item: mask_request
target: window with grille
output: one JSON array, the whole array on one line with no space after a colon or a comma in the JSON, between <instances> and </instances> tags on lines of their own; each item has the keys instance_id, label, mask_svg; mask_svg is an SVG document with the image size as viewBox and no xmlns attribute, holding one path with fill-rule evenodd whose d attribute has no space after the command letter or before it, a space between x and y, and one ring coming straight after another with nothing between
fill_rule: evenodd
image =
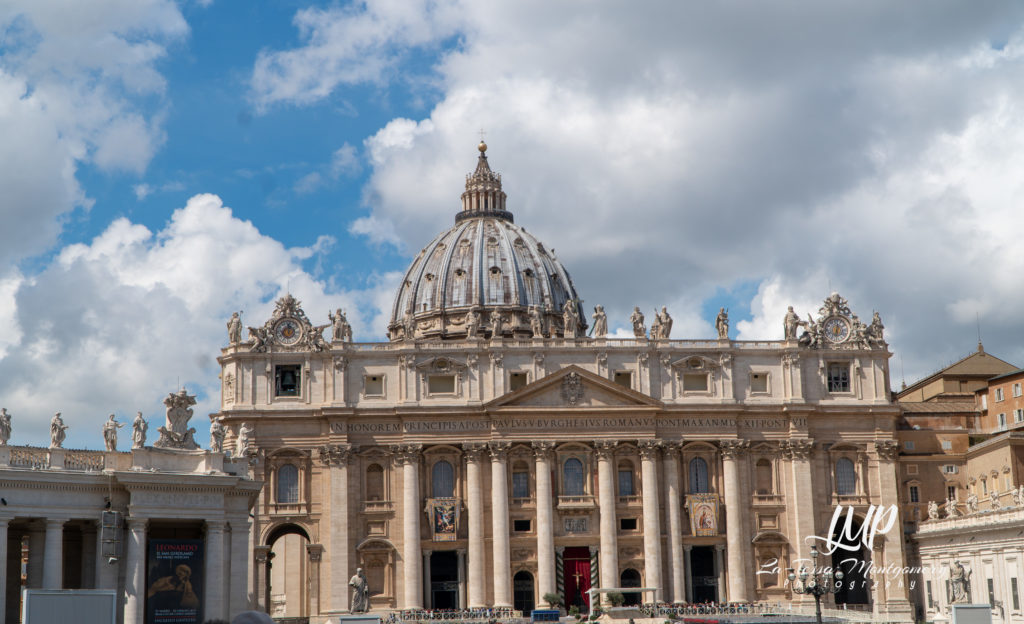
<instances>
[{"instance_id":1,"label":"window with grille","mask_svg":"<svg viewBox=\"0 0 1024 624\"><path fill-rule=\"evenodd\" d=\"M291 464L285 464L278 469L278 473L277 502L286 504L297 503L299 499L298 468Z\"/></svg>"},{"instance_id":2,"label":"window with grille","mask_svg":"<svg viewBox=\"0 0 1024 624\"><path fill-rule=\"evenodd\" d=\"M634 487L634 476L632 468L627 462L623 462L619 467L618 472L618 486L619 496L632 496L635 494Z\"/></svg>"},{"instance_id":3,"label":"window with grille","mask_svg":"<svg viewBox=\"0 0 1024 624\"><path fill-rule=\"evenodd\" d=\"M830 363L827 369L827 386L829 392L850 392L850 368L848 363Z\"/></svg>"},{"instance_id":4,"label":"window with grille","mask_svg":"<svg viewBox=\"0 0 1024 624\"><path fill-rule=\"evenodd\" d=\"M435 463L432 470L432 491L435 498L441 498L452 497L454 494L454 470L452 466L449 462L443 460Z\"/></svg>"},{"instance_id":5,"label":"window with grille","mask_svg":"<svg viewBox=\"0 0 1024 624\"><path fill-rule=\"evenodd\" d=\"M567 459L563 466L563 481L564 495L571 496L580 496L584 495L584 485L583 466L581 460L574 458Z\"/></svg>"},{"instance_id":6,"label":"window with grille","mask_svg":"<svg viewBox=\"0 0 1024 624\"><path fill-rule=\"evenodd\" d=\"M856 493L856 475L853 462L846 458L840 458L836 463L835 469L836 477L836 491L838 495L852 495Z\"/></svg>"},{"instance_id":7,"label":"window with grille","mask_svg":"<svg viewBox=\"0 0 1024 624\"><path fill-rule=\"evenodd\" d=\"M512 494L513 498L525 498L529 497L529 481L528 472L522 471L514 471L512 475Z\"/></svg>"},{"instance_id":8,"label":"window with grille","mask_svg":"<svg viewBox=\"0 0 1024 624\"><path fill-rule=\"evenodd\" d=\"M709 493L708 467L705 460L699 457L691 460L689 464L689 489L690 493Z\"/></svg>"},{"instance_id":9,"label":"window with grille","mask_svg":"<svg viewBox=\"0 0 1024 624\"><path fill-rule=\"evenodd\" d=\"M909 497L911 503L916 503L920 502L918 486L913 485L909 487Z\"/></svg>"},{"instance_id":10,"label":"window with grille","mask_svg":"<svg viewBox=\"0 0 1024 624\"><path fill-rule=\"evenodd\" d=\"M763 495L771 494L773 490L772 467L770 462L766 459L761 459L757 461L755 468L755 476L756 494Z\"/></svg>"},{"instance_id":11,"label":"window with grille","mask_svg":"<svg viewBox=\"0 0 1024 624\"><path fill-rule=\"evenodd\" d=\"M957 497L957 493L956 486L947 486L947 498L952 499L956 499Z\"/></svg>"},{"instance_id":12,"label":"window with grille","mask_svg":"<svg viewBox=\"0 0 1024 624\"><path fill-rule=\"evenodd\" d=\"M1020 602L1018 586L1018 581L1017 577L1011 577L1010 582L1011 586L1012 604L1012 608L1015 612L1020 610Z\"/></svg>"},{"instance_id":13,"label":"window with grille","mask_svg":"<svg viewBox=\"0 0 1024 624\"><path fill-rule=\"evenodd\" d=\"M384 500L384 475L382 466L378 464L371 464L366 471L366 500L371 501L379 501Z\"/></svg>"}]
</instances>

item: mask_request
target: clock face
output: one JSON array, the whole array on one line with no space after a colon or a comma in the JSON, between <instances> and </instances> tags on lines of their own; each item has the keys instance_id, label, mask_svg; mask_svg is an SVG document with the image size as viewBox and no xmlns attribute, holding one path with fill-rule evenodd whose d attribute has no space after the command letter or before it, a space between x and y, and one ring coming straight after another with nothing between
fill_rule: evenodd
<instances>
[{"instance_id":1,"label":"clock face","mask_svg":"<svg viewBox=\"0 0 1024 624\"><path fill-rule=\"evenodd\" d=\"M294 319L285 319L277 323L274 329L275 336L278 342L285 345L292 345L298 342L301 336L301 327Z\"/></svg>"},{"instance_id":2,"label":"clock face","mask_svg":"<svg viewBox=\"0 0 1024 624\"><path fill-rule=\"evenodd\" d=\"M833 317L826 320L823 325L823 331L826 339L833 343L840 343L846 340L850 335L850 325L845 319L837 317Z\"/></svg>"}]
</instances>

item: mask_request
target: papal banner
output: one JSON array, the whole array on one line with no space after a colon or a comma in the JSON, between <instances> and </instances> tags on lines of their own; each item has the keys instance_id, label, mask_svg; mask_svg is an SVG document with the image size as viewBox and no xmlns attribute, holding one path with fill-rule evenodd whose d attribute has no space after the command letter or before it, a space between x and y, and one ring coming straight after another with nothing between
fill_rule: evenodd
<instances>
[{"instance_id":1,"label":"papal banner","mask_svg":"<svg viewBox=\"0 0 1024 624\"><path fill-rule=\"evenodd\" d=\"M455 541L457 537L457 530L460 513L460 498L435 498L427 500L427 509L430 517L433 537L433 541Z\"/></svg>"},{"instance_id":2,"label":"papal banner","mask_svg":"<svg viewBox=\"0 0 1024 624\"><path fill-rule=\"evenodd\" d=\"M713 536L718 535L718 510L719 500L717 494L692 494L687 496L687 507L689 514L692 534L696 536Z\"/></svg>"}]
</instances>

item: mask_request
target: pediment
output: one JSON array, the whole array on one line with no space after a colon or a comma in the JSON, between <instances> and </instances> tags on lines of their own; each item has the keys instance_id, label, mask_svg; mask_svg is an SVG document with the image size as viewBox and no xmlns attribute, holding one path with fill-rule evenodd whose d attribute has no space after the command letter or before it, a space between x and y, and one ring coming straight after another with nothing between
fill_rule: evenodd
<instances>
[{"instance_id":1,"label":"pediment","mask_svg":"<svg viewBox=\"0 0 1024 624\"><path fill-rule=\"evenodd\" d=\"M488 403L485 407L489 409L520 407L526 408L541 407L555 407L569 409L619 408L626 407L661 408L661 402L639 392L626 388L600 376L573 365L560 370L533 382L514 392L502 396Z\"/></svg>"}]
</instances>

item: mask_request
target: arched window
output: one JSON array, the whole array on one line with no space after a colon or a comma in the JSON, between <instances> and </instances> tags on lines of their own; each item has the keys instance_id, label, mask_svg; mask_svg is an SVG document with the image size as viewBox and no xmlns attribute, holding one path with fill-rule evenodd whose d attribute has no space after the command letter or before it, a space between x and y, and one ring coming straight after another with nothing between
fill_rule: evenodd
<instances>
[{"instance_id":1,"label":"arched window","mask_svg":"<svg viewBox=\"0 0 1024 624\"><path fill-rule=\"evenodd\" d=\"M378 464L371 464L366 471L366 500L371 501L377 501L384 500L384 479L383 468Z\"/></svg>"},{"instance_id":2,"label":"arched window","mask_svg":"<svg viewBox=\"0 0 1024 624\"><path fill-rule=\"evenodd\" d=\"M449 462L443 460L435 463L432 470L432 491L435 498L446 498L454 496L454 470L452 466Z\"/></svg>"},{"instance_id":3,"label":"arched window","mask_svg":"<svg viewBox=\"0 0 1024 624\"><path fill-rule=\"evenodd\" d=\"M620 576L620 587L624 588L641 587L641 577L639 572L634 569L625 569ZM637 605L641 604L641 595L637 592L623 592L624 605L629 606Z\"/></svg>"},{"instance_id":4,"label":"arched window","mask_svg":"<svg viewBox=\"0 0 1024 624\"><path fill-rule=\"evenodd\" d=\"M581 460L574 458L567 459L563 466L563 485L564 495L571 496L580 496L584 495L584 487L583 466Z\"/></svg>"},{"instance_id":5,"label":"arched window","mask_svg":"<svg viewBox=\"0 0 1024 624\"><path fill-rule=\"evenodd\" d=\"M619 496L632 496L635 494L633 465L628 461L623 460L619 463L618 470L618 484Z\"/></svg>"},{"instance_id":6,"label":"arched window","mask_svg":"<svg viewBox=\"0 0 1024 624\"><path fill-rule=\"evenodd\" d=\"M773 493L772 467L770 461L766 459L761 459L757 461L755 468L756 493L760 495L767 495Z\"/></svg>"},{"instance_id":7,"label":"arched window","mask_svg":"<svg viewBox=\"0 0 1024 624\"><path fill-rule=\"evenodd\" d=\"M689 464L689 492L694 494L699 493L709 493L708 468L706 461L702 458L697 457L691 460Z\"/></svg>"},{"instance_id":8,"label":"arched window","mask_svg":"<svg viewBox=\"0 0 1024 624\"><path fill-rule=\"evenodd\" d=\"M853 462L846 458L841 458L837 460L835 467L836 487L836 493L839 495L851 495L856 494L856 475Z\"/></svg>"},{"instance_id":9,"label":"arched window","mask_svg":"<svg viewBox=\"0 0 1024 624\"><path fill-rule=\"evenodd\" d=\"M277 503L295 503L299 502L298 470L296 466L292 464L285 464L280 467L277 472Z\"/></svg>"}]
</instances>

